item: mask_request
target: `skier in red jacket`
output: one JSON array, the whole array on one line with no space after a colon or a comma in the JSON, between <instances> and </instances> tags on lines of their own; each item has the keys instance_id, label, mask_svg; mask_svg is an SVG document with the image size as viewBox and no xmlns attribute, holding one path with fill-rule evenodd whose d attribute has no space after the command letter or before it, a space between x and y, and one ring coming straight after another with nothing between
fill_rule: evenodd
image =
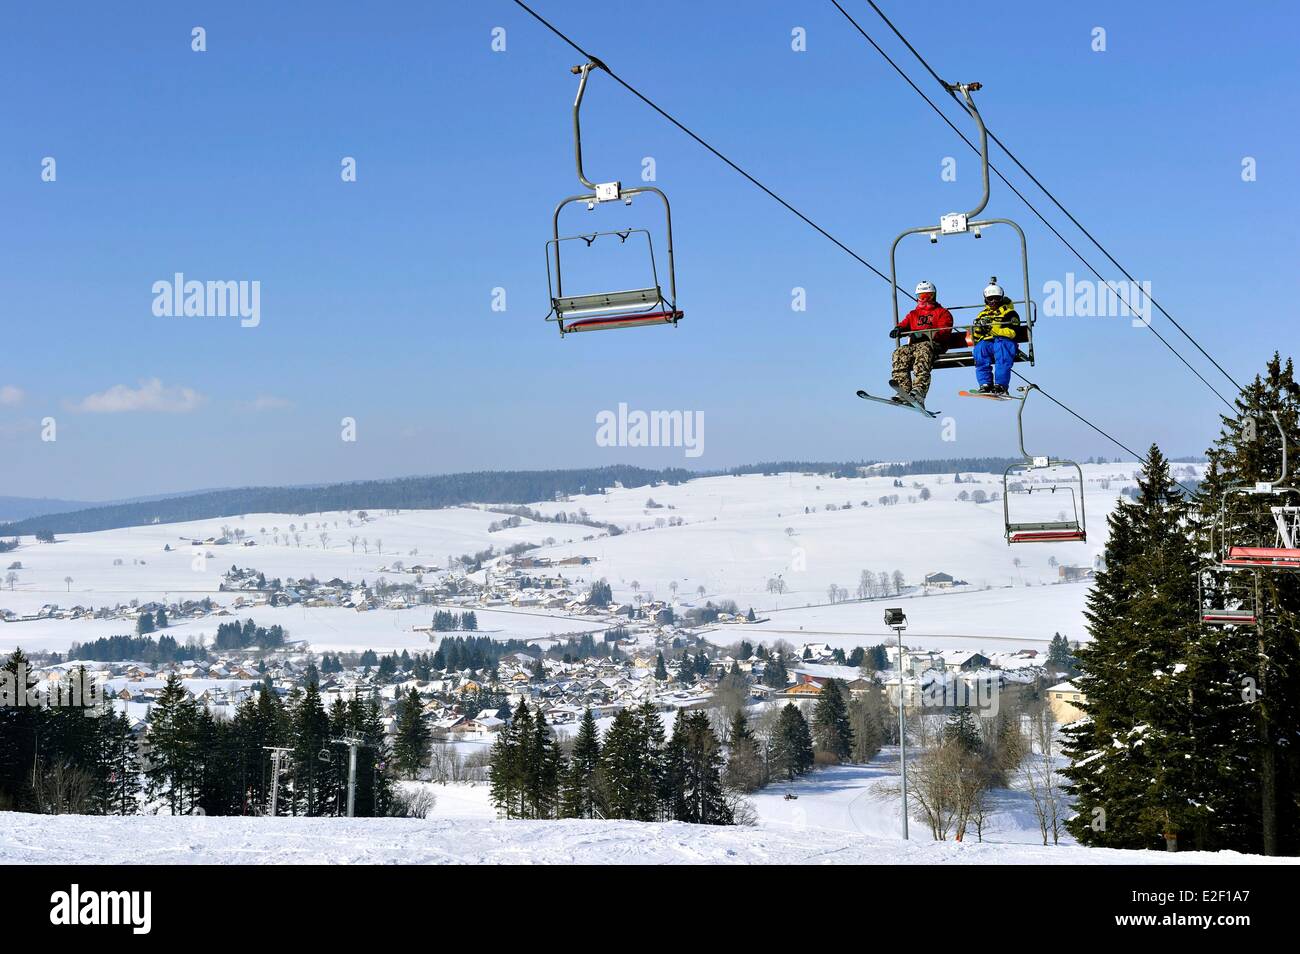
<instances>
[{"instance_id":1,"label":"skier in red jacket","mask_svg":"<svg viewBox=\"0 0 1300 954\"><path fill-rule=\"evenodd\" d=\"M910 335L910 341L894 351L890 386L910 395L923 406L930 385L932 364L935 358L946 350L946 340L953 327L952 314L938 303L936 287L930 281L921 281L915 288L917 304L890 333L891 339Z\"/></svg>"}]
</instances>

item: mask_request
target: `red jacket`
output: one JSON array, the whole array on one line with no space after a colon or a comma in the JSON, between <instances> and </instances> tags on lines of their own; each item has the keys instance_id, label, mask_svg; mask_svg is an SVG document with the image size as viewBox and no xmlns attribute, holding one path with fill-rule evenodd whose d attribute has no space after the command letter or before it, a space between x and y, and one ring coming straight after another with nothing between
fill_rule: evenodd
<instances>
[{"instance_id":1,"label":"red jacket","mask_svg":"<svg viewBox=\"0 0 1300 954\"><path fill-rule=\"evenodd\" d=\"M948 333L953 327L953 317L947 309L936 303L927 307L923 304L919 304L903 318L897 327L905 331L916 332L933 330L941 333L930 335L913 335L911 339L913 343L933 339L938 352L944 351L948 343Z\"/></svg>"}]
</instances>

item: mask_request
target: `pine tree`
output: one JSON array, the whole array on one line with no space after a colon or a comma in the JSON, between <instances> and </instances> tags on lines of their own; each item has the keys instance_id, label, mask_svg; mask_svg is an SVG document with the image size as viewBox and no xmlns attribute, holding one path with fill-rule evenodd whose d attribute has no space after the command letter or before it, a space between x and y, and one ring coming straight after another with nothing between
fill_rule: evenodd
<instances>
[{"instance_id":1,"label":"pine tree","mask_svg":"<svg viewBox=\"0 0 1300 954\"><path fill-rule=\"evenodd\" d=\"M944 726L943 737L945 742L955 744L966 754L977 755L983 752L983 742L980 732L975 723L969 707L960 705Z\"/></svg>"},{"instance_id":2,"label":"pine tree","mask_svg":"<svg viewBox=\"0 0 1300 954\"><path fill-rule=\"evenodd\" d=\"M771 775L791 781L797 776L805 773L814 765L814 754L811 734L804 716L793 703L788 702L780 712L769 755Z\"/></svg>"},{"instance_id":3,"label":"pine tree","mask_svg":"<svg viewBox=\"0 0 1300 954\"><path fill-rule=\"evenodd\" d=\"M409 779L415 779L430 760L431 733L424 716L422 701L417 690L413 686L397 707L397 733L394 742L394 758L398 771Z\"/></svg>"},{"instance_id":4,"label":"pine tree","mask_svg":"<svg viewBox=\"0 0 1300 954\"><path fill-rule=\"evenodd\" d=\"M641 809L645 775L642 740L644 736L644 727L631 709L623 709L616 714L603 742L601 750L601 774L603 789L602 797L608 809L607 818L637 819Z\"/></svg>"},{"instance_id":5,"label":"pine tree","mask_svg":"<svg viewBox=\"0 0 1300 954\"><path fill-rule=\"evenodd\" d=\"M732 813L725 800L721 776L723 762L722 749L705 712L699 711L683 720L684 773L681 785L684 812L677 816L680 820L698 824L725 825L733 823Z\"/></svg>"},{"instance_id":6,"label":"pine tree","mask_svg":"<svg viewBox=\"0 0 1300 954\"><path fill-rule=\"evenodd\" d=\"M601 809L597 799L599 783L600 756L601 750L598 729L592 712L589 707L584 713L564 775L561 797L561 817L580 818L594 818Z\"/></svg>"},{"instance_id":7,"label":"pine tree","mask_svg":"<svg viewBox=\"0 0 1300 954\"><path fill-rule=\"evenodd\" d=\"M666 681L668 678L665 661L662 652L658 652L656 656L655 673L654 678L659 681Z\"/></svg>"},{"instance_id":8,"label":"pine tree","mask_svg":"<svg viewBox=\"0 0 1300 954\"><path fill-rule=\"evenodd\" d=\"M489 771L492 801L500 814L507 818L528 818L528 788L534 740L533 720L525 701L521 700L508 725L500 731L492 750Z\"/></svg>"},{"instance_id":9,"label":"pine tree","mask_svg":"<svg viewBox=\"0 0 1300 954\"><path fill-rule=\"evenodd\" d=\"M116 713L111 710L100 718L100 763L105 773L107 784L105 788L102 810L104 814L129 815L138 812L137 798L141 789L138 746L126 713Z\"/></svg>"},{"instance_id":10,"label":"pine tree","mask_svg":"<svg viewBox=\"0 0 1300 954\"><path fill-rule=\"evenodd\" d=\"M563 768L562 761L554 735L539 706L534 719L531 738L526 740L528 773L525 782L525 795L528 818L543 819L555 817L559 799L559 783Z\"/></svg>"},{"instance_id":11,"label":"pine tree","mask_svg":"<svg viewBox=\"0 0 1300 954\"><path fill-rule=\"evenodd\" d=\"M751 792L757 790L764 783L764 771L757 741L749 727L743 709L735 713L730 728L730 741L724 776L724 781L728 787L741 792Z\"/></svg>"},{"instance_id":12,"label":"pine tree","mask_svg":"<svg viewBox=\"0 0 1300 954\"><path fill-rule=\"evenodd\" d=\"M184 688L179 677L173 673L168 677L160 694L150 711L150 722L148 735L149 753L149 766L146 772L146 789L148 800L165 799L171 814L185 814L190 810L197 781L197 762L195 754L197 706Z\"/></svg>"},{"instance_id":13,"label":"pine tree","mask_svg":"<svg viewBox=\"0 0 1300 954\"><path fill-rule=\"evenodd\" d=\"M688 716L685 709L678 709L676 715L671 736L664 747L662 758L662 772L660 778L660 801L661 816L667 820L689 820L690 809L686 801L688 726Z\"/></svg>"},{"instance_id":14,"label":"pine tree","mask_svg":"<svg viewBox=\"0 0 1300 954\"><path fill-rule=\"evenodd\" d=\"M1089 718L1072 724L1065 730L1065 748L1073 763L1063 774L1072 781L1076 813L1067 826L1082 843L1115 847L1161 847L1165 830L1199 827L1204 809L1189 801L1163 770L1183 756L1187 728L1168 706L1174 678L1196 633L1196 555L1187 534L1188 507L1171 477L1165 456L1153 445L1139 479L1137 499L1120 503L1110 516L1105 571L1099 573L1088 597L1086 617L1093 640L1077 653L1082 672L1076 682L1087 701L1082 705Z\"/></svg>"},{"instance_id":15,"label":"pine tree","mask_svg":"<svg viewBox=\"0 0 1300 954\"><path fill-rule=\"evenodd\" d=\"M1058 632L1051 639L1047 655L1047 664L1049 671L1060 673L1068 675L1074 670L1074 659L1068 639L1067 639Z\"/></svg>"},{"instance_id":16,"label":"pine tree","mask_svg":"<svg viewBox=\"0 0 1300 954\"><path fill-rule=\"evenodd\" d=\"M873 685L863 692L852 694L848 704L848 716L853 738L851 758L855 763L865 763L870 761L880 750L884 742L885 734L884 729L885 707L879 688Z\"/></svg>"},{"instance_id":17,"label":"pine tree","mask_svg":"<svg viewBox=\"0 0 1300 954\"><path fill-rule=\"evenodd\" d=\"M330 767L319 759L320 752L329 744L329 722L317 686L308 682L292 707L292 720L291 737L293 772L292 786L286 804L293 814L317 816L326 814L331 810Z\"/></svg>"},{"instance_id":18,"label":"pine tree","mask_svg":"<svg viewBox=\"0 0 1300 954\"><path fill-rule=\"evenodd\" d=\"M852 753L853 739L844 693L839 682L832 678L823 685L813 716L813 736L816 750L835 763L847 760Z\"/></svg>"}]
</instances>

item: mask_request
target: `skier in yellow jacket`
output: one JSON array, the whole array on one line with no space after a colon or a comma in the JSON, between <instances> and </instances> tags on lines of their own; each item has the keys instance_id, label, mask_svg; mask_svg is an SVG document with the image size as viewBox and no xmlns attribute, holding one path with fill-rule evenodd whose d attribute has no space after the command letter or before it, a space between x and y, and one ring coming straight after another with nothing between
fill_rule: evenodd
<instances>
[{"instance_id":1,"label":"skier in yellow jacket","mask_svg":"<svg viewBox=\"0 0 1300 954\"><path fill-rule=\"evenodd\" d=\"M977 315L971 330L975 368L979 386L974 393L1007 395L1013 365L1017 351L1016 336L1020 321L1020 317L994 276L984 291L985 306Z\"/></svg>"}]
</instances>

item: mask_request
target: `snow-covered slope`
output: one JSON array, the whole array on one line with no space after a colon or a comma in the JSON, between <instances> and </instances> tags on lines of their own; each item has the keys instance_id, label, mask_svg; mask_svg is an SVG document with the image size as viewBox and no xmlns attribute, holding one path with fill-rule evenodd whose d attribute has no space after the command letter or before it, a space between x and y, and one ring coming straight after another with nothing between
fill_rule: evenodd
<instances>
[{"instance_id":1,"label":"snow-covered slope","mask_svg":"<svg viewBox=\"0 0 1300 954\"><path fill-rule=\"evenodd\" d=\"M794 830L604 821L510 821L475 819L359 819L52 816L0 813L0 864L294 864L408 863L413 864L555 863L616 864L993 864L1242 864L1273 860L1230 853L1167 853L1021 845L909 841L811 828Z\"/></svg>"}]
</instances>

